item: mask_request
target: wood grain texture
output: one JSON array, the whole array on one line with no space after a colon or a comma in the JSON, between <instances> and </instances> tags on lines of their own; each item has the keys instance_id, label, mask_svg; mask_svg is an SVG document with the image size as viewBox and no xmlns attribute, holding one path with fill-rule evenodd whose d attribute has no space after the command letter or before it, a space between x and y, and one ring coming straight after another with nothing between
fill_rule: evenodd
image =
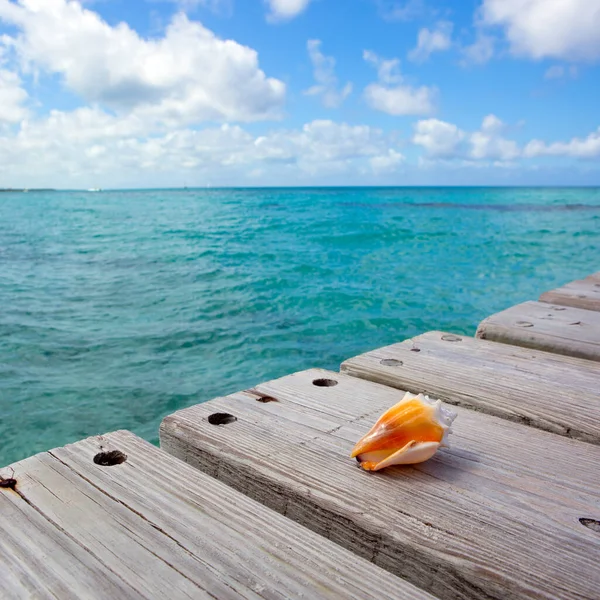
<instances>
[{"instance_id":1,"label":"wood grain texture","mask_svg":"<svg viewBox=\"0 0 600 600\"><path fill-rule=\"evenodd\" d=\"M378 473L363 472L349 456L352 447L382 412L403 397L399 390L341 374L312 370L260 385L255 389L186 409L167 417L161 425L161 446L169 452L381 566L409 580L441 598L597 598L600 585L600 535L579 523L580 518L600 519L600 480L597 476L600 448L459 407L450 449L443 450L427 463L411 467L394 467ZM214 412L227 412L239 418L235 423L221 427L211 426L207 419ZM335 387L316 387L312 382L325 377L339 382ZM278 403L258 404L257 393L278 398ZM314 423L332 421L327 431Z\"/></svg>"},{"instance_id":2,"label":"wood grain texture","mask_svg":"<svg viewBox=\"0 0 600 600\"><path fill-rule=\"evenodd\" d=\"M103 599L258 598L430 598L429 595L300 526L126 432L118 432L41 454L13 465L17 490L0 489L0 516L3 524L0 539L0 596L3 600L17 598ZM92 462L100 447L125 452L127 461L119 465L104 468ZM0 471L2 478L11 476L11 468Z\"/></svg>"},{"instance_id":3,"label":"wood grain texture","mask_svg":"<svg viewBox=\"0 0 600 600\"><path fill-rule=\"evenodd\" d=\"M547 292L541 295L539 300L542 302L564 306L569 306L589 310L600 311L600 277L595 274L585 279L571 282L559 288Z\"/></svg>"},{"instance_id":4,"label":"wood grain texture","mask_svg":"<svg viewBox=\"0 0 600 600\"><path fill-rule=\"evenodd\" d=\"M493 341L597 361L600 361L600 312L530 301L513 307L489 317L481 322L477 330L476 337Z\"/></svg>"},{"instance_id":5,"label":"wood grain texture","mask_svg":"<svg viewBox=\"0 0 600 600\"><path fill-rule=\"evenodd\" d=\"M345 361L340 369L347 374L415 393L422 392L444 401L591 443L600 444L600 363L463 336L434 331Z\"/></svg>"}]
</instances>

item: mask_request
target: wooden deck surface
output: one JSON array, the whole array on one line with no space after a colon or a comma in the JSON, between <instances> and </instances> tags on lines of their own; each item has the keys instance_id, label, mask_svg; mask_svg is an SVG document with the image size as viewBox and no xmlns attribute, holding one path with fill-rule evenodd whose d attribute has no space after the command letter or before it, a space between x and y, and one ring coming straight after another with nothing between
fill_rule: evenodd
<instances>
[{"instance_id":1,"label":"wooden deck surface","mask_svg":"<svg viewBox=\"0 0 600 600\"><path fill-rule=\"evenodd\" d=\"M440 598L585 598L597 600L600 587L600 536L595 524L600 518L600 447L553 434L460 407L451 438L452 448L443 450L427 463L410 467L394 467L378 473L366 473L349 456L352 447L382 412L401 399L401 391L343 374L312 370L260 385L253 389L184 410L167 417L161 425L161 446L169 452L386 569L419 585ZM212 425L216 412L236 416L228 425Z\"/></svg>"},{"instance_id":2,"label":"wooden deck surface","mask_svg":"<svg viewBox=\"0 0 600 600\"><path fill-rule=\"evenodd\" d=\"M546 292L540 296L540 302L574 307L589 310L600 311L600 274L596 274L584 279L571 282L559 288Z\"/></svg>"},{"instance_id":3,"label":"wooden deck surface","mask_svg":"<svg viewBox=\"0 0 600 600\"><path fill-rule=\"evenodd\" d=\"M87 440L24 460L0 471L3 479L16 478L16 490L0 487L0 597L4 600L38 598L124 600L146 598L158 599L317 598L430 598L427 594L225 486L125 431ZM112 466L99 466L92 461L102 445L104 450L120 450L128 457L124 463Z\"/></svg>"},{"instance_id":4,"label":"wooden deck surface","mask_svg":"<svg viewBox=\"0 0 600 600\"><path fill-rule=\"evenodd\" d=\"M476 336L483 339L597 361L600 361L600 312L530 301L513 307L489 317L480 323Z\"/></svg>"},{"instance_id":5,"label":"wooden deck surface","mask_svg":"<svg viewBox=\"0 0 600 600\"><path fill-rule=\"evenodd\" d=\"M348 360L342 364L342 371L347 374L412 392L423 392L452 404L456 404L556 433L600 445L600 363L541 351L440 332L430 332L401 343L378 349Z\"/></svg>"}]
</instances>

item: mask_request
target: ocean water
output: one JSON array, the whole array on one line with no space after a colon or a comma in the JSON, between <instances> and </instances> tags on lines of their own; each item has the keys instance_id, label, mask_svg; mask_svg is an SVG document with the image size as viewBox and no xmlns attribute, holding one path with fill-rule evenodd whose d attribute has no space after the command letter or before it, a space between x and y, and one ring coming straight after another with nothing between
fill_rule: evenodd
<instances>
[{"instance_id":1,"label":"ocean water","mask_svg":"<svg viewBox=\"0 0 600 600\"><path fill-rule=\"evenodd\" d=\"M0 465L97 433L126 428L156 443L160 418L181 408L310 367L337 369L343 359L435 328L472 335L481 318L524 300L537 298L541 292L600 269L600 189L353 188L347 189L171 190L88 193L78 192L0 193Z\"/></svg>"}]
</instances>

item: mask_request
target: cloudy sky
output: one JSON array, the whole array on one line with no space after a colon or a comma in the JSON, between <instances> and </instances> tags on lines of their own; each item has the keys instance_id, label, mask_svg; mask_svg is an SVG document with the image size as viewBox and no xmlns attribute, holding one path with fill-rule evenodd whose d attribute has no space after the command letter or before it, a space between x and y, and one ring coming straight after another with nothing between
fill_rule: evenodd
<instances>
[{"instance_id":1,"label":"cloudy sky","mask_svg":"<svg viewBox=\"0 0 600 600\"><path fill-rule=\"evenodd\" d=\"M85 0L0 0L0 187L44 187L73 188L297 185L600 184L600 0Z\"/></svg>"}]
</instances>

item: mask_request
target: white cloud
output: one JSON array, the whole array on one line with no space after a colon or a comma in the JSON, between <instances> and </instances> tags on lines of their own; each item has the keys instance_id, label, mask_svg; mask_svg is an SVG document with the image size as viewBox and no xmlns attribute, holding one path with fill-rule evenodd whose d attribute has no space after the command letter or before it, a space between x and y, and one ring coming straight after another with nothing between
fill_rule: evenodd
<instances>
[{"instance_id":1,"label":"white cloud","mask_svg":"<svg viewBox=\"0 0 600 600\"><path fill-rule=\"evenodd\" d=\"M314 75L317 85L313 86L305 92L308 95L321 96L324 107L333 108L339 107L352 91L352 85L349 81L341 90L338 90L338 80L335 74L335 68L336 62L333 57L323 55L321 51L321 40L308 40L307 47L314 69Z\"/></svg>"},{"instance_id":2,"label":"white cloud","mask_svg":"<svg viewBox=\"0 0 600 600\"><path fill-rule=\"evenodd\" d=\"M453 29L453 23L446 21L441 21L436 24L435 29L421 28L418 34L417 46L409 54L409 59L416 62L423 62L427 60L432 53L444 51L450 49L452 42L451 38Z\"/></svg>"},{"instance_id":3,"label":"white cloud","mask_svg":"<svg viewBox=\"0 0 600 600\"><path fill-rule=\"evenodd\" d=\"M260 136L253 135L241 127L227 124L198 130L178 129L155 135L145 133L145 123L133 116L120 117L108 114L97 108L84 108L70 112L54 111L46 118L23 122L17 132L0 131L0 180L7 186L93 187L138 186L143 182L147 185L172 185L210 181L216 184L247 183L253 178L260 177L263 183L310 182L316 177L338 174L351 177L360 172L375 174L389 171L401 161L401 155L393 149L394 140L380 130L366 125L351 125L327 120L309 122L300 129L273 131Z\"/></svg>"},{"instance_id":4,"label":"white cloud","mask_svg":"<svg viewBox=\"0 0 600 600\"><path fill-rule=\"evenodd\" d=\"M400 60L396 58L394 59L381 59L378 55L371 51L364 51L363 56L364 60L371 63L377 70L378 78L380 82L389 85L401 82L403 78L400 72Z\"/></svg>"},{"instance_id":5,"label":"white cloud","mask_svg":"<svg viewBox=\"0 0 600 600\"><path fill-rule=\"evenodd\" d=\"M404 155L393 149L389 149L387 153L377 156L375 156L369 160L370 165L373 171L377 174L391 173L395 172L400 165L405 161Z\"/></svg>"},{"instance_id":6,"label":"white cloud","mask_svg":"<svg viewBox=\"0 0 600 600\"><path fill-rule=\"evenodd\" d=\"M317 120L307 124L300 130L286 130L275 132L257 139L256 146L259 150L259 156L266 158L279 157L296 158L300 167L305 170L311 172L319 169L327 163L345 163L354 159L377 156L387 149L389 141L381 130L364 125L353 126L344 123L338 124L329 120Z\"/></svg>"},{"instance_id":7,"label":"white cloud","mask_svg":"<svg viewBox=\"0 0 600 600\"><path fill-rule=\"evenodd\" d=\"M377 69L379 82L370 84L365 88L364 95L366 101L372 108L394 116L407 115L424 115L431 114L435 109L436 89L427 86L413 87L405 83L399 68L401 62L397 59L382 59L372 52L366 50L363 55L366 61L372 63Z\"/></svg>"},{"instance_id":8,"label":"white cloud","mask_svg":"<svg viewBox=\"0 0 600 600\"><path fill-rule=\"evenodd\" d=\"M567 142L556 142L548 144L540 140L533 140L528 143L524 150L524 156L528 157L553 156L561 156L588 159L596 158L600 157L600 126L597 130L591 133L585 139L577 138L573 138Z\"/></svg>"},{"instance_id":9,"label":"white cloud","mask_svg":"<svg viewBox=\"0 0 600 600\"><path fill-rule=\"evenodd\" d=\"M391 88L378 84L370 84L365 90L365 97L369 105L375 109L394 116L413 115L422 115L434 112L434 102L432 90L425 86L414 88L405 85L401 85Z\"/></svg>"},{"instance_id":10,"label":"white cloud","mask_svg":"<svg viewBox=\"0 0 600 600\"><path fill-rule=\"evenodd\" d=\"M461 144L466 136L465 132L458 128L456 125L435 119L420 120L415 126L415 133L413 137L413 142L425 148L429 156L436 157L453 157L457 155Z\"/></svg>"},{"instance_id":11,"label":"white cloud","mask_svg":"<svg viewBox=\"0 0 600 600\"><path fill-rule=\"evenodd\" d=\"M503 138L502 134L506 128L502 121L494 115L488 115L484 119L479 130L469 134L460 129L456 125L435 119L422 120L416 124L413 142L425 148L429 156L434 158L457 159L506 161L510 161L520 156L520 150L516 142Z\"/></svg>"},{"instance_id":12,"label":"white cloud","mask_svg":"<svg viewBox=\"0 0 600 600\"><path fill-rule=\"evenodd\" d=\"M574 138L569 141L548 143L537 139L532 140L522 148L513 140L504 137L507 127L497 116L492 114L485 117L480 128L476 131L468 133L460 129L455 125L435 119L422 120L417 122L414 135L412 139L413 143L424 148L428 158L477 164L484 163L502 167L515 164L512 162L518 158L534 158L547 156L568 157L584 159L594 159L600 157L600 127L585 138Z\"/></svg>"},{"instance_id":13,"label":"white cloud","mask_svg":"<svg viewBox=\"0 0 600 600\"><path fill-rule=\"evenodd\" d=\"M27 108L24 106L28 98L28 94L21 86L21 80L17 74L9 70L0 68L0 125L8 123L15 123L19 122L27 116L28 112Z\"/></svg>"},{"instance_id":14,"label":"white cloud","mask_svg":"<svg viewBox=\"0 0 600 600\"><path fill-rule=\"evenodd\" d=\"M484 119L480 130L473 133L470 137L471 150L470 157L477 160L486 159L504 161L509 161L515 159L520 155L520 151L516 142L503 138L501 135L505 129L503 122L494 115L488 115Z\"/></svg>"},{"instance_id":15,"label":"white cloud","mask_svg":"<svg viewBox=\"0 0 600 600\"><path fill-rule=\"evenodd\" d=\"M484 0L480 14L483 25L503 27L512 54L535 59L553 58L571 61L591 61L600 59L600 0Z\"/></svg>"},{"instance_id":16,"label":"white cloud","mask_svg":"<svg viewBox=\"0 0 600 600\"><path fill-rule=\"evenodd\" d=\"M285 21L293 19L303 12L308 6L312 0L266 0L270 10L268 17L269 20L274 21Z\"/></svg>"},{"instance_id":17,"label":"white cloud","mask_svg":"<svg viewBox=\"0 0 600 600\"><path fill-rule=\"evenodd\" d=\"M285 85L277 79L267 78L259 66L256 52L231 40L221 40L198 22L191 21L183 14L176 15L161 39L143 39L124 22L112 27L102 20L98 14L82 7L79 3L62 0L22 0L19 5L4 0L0 0L0 18L18 28L19 33L12 43L26 70L59 73L68 87L89 102L101 104L122 114L133 112L146 119L172 126L209 120L226 120L249 121L278 117L285 95Z\"/></svg>"}]
</instances>

